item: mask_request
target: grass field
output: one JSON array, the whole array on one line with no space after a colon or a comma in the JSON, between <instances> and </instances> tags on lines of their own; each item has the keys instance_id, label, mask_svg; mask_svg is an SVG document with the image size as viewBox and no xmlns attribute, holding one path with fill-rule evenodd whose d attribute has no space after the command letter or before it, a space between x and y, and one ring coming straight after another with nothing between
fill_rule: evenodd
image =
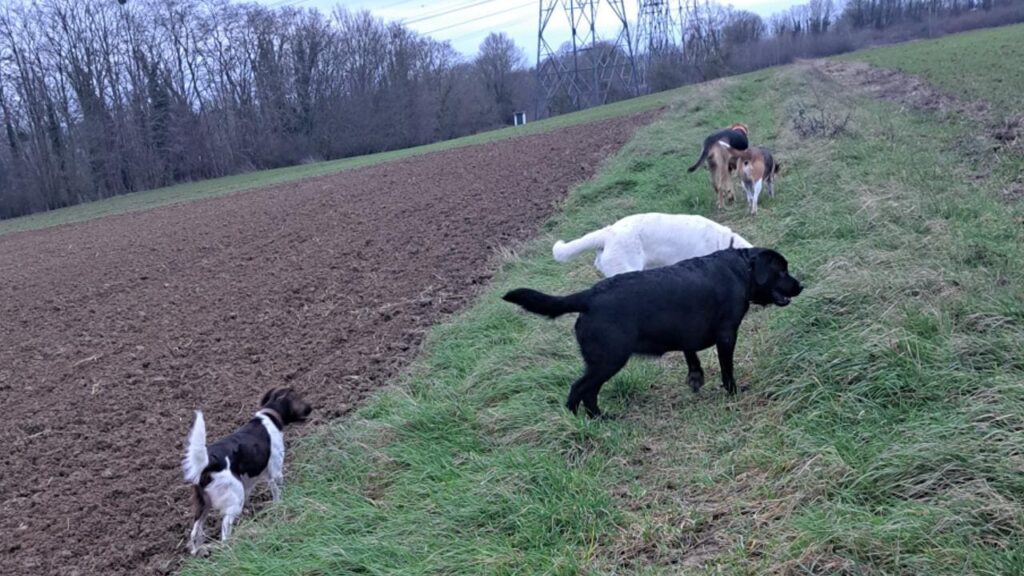
<instances>
[{"instance_id":1,"label":"grass field","mask_svg":"<svg viewBox=\"0 0 1024 576\"><path fill-rule=\"evenodd\" d=\"M505 266L477 305L434 333L414 371L350 419L302 441L293 453L284 503L243 522L233 545L183 567L187 574L480 574L675 573L746 574L1016 574L1024 570L1024 205L1002 201L1000 193L1020 171L1020 157L997 153L985 178L969 178L972 163L955 144L976 127L966 121L913 112L841 89L806 65L767 71L675 92L670 111L636 137L594 180L579 188L537 240L503 255ZM560 293L579 289L598 279L587 257L567 266L551 262L550 245L628 214L652 210L713 214L707 174L686 175L686 161L708 130L743 117L757 142L772 145L786 168L775 198L764 201L756 221L744 215L742 203L717 216L753 242L782 250L808 288L789 308L752 310L740 332L737 375L753 391L730 399L716 385L717 363L712 352L702 354L710 385L697 397L687 390L682 356L635 361L602 391L602 406L617 419L596 422L570 416L560 407L580 365L571 335L572 317L550 322L521 313L498 299L510 287L527 286ZM1024 89L1024 77L1000 72L1002 29L910 45L943 53L967 42L978 64L962 71L965 83L994 84L998 75ZM812 84L834 110L851 112L850 131L832 140L798 138L791 129L790 113ZM894 63L912 48L898 46L869 52L867 58ZM934 80L941 85L949 70L938 68Z\"/></svg>"},{"instance_id":2,"label":"grass field","mask_svg":"<svg viewBox=\"0 0 1024 576\"><path fill-rule=\"evenodd\" d=\"M0 220L0 235L20 231L31 230L90 220L101 217L225 195L272 185L364 167L422 154L548 131L586 122L632 114L661 107L676 97L673 91L651 95L529 123L523 126L505 128L423 146L331 161L311 163L271 170L259 171L191 183L187 183L125 195L14 219Z\"/></svg>"},{"instance_id":3,"label":"grass field","mask_svg":"<svg viewBox=\"0 0 1024 576\"><path fill-rule=\"evenodd\" d=\"M881 67L895 69L925 77L931 82L950 92L969 98L987 100L1009 113L1024 113L1024 104L1021 97L1022 75L1024 71L1024 25L1014 25L994 29L973 31L933 40L925 40L867 50L844 56L838 59L856 59Z\"/></svg>"}]
</instances>

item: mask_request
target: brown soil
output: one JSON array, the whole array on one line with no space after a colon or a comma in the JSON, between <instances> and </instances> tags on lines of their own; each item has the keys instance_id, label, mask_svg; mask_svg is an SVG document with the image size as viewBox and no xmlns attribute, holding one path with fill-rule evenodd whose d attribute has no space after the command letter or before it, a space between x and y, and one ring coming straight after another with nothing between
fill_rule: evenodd
<instances>
[{"instance_id":1,"label":"brown soil","mask_svg":"<svg viewBox=\"0 0 1024 576\"><path fill-rule=\"evenodd\" d=\"M464 148L225 197L0 238L0 397L3 413L0 432L5 444L0 467L0 574L145 574L172 571L181 559L189 520L189 494L178 467L193 408L204 409L210 439L225 434L248 418L265 389L286 384L298 387L316 407L314 423L342 416L411 361L426 329L471 301L493 272L495 249L529 238L574 184L586 179L654 112L468 148Z\"/></svg>"}]
</instances>

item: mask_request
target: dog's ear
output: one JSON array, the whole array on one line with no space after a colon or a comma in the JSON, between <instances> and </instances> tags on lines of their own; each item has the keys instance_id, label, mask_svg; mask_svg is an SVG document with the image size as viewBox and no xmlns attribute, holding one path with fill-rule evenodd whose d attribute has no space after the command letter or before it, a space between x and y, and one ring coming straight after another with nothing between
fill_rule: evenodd
<instances>
[{"instance_id":1,"label":"dog's ear","mask_svg":"<svg viewBox=\"0 0 1024 576\"><path fill-rule=\"evenodd\" d=\"M266 392L262 398L260 402L260 406L264 406L270 402L277 394L282 390L276 387Z\"/></svg>"},{"instance_id":2,"label":"dog's ear","mask_svg":"<svg viewBox=\"0 0 1024 576\"><path fill-rule=\"evenodd\" d=\"M761 250L753 259L751 264L754 281L757 286L765 286L776 272L785 269L784 262L779 254L771 250Z\"/></svg>"}]
</instances>

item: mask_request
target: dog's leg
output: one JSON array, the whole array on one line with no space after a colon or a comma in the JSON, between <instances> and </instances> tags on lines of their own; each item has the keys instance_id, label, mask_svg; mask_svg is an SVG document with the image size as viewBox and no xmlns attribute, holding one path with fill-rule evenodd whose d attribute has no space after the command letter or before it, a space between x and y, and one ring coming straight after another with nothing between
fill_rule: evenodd
<instances>
[{"instance_id":1,"label":"dog's leg","mask_svg":"<svg viewBox=\"0 0 1024 576\"><path fill-rule=\"evenodd\" d=\"M594 418L601 415L597 400L601 386L621 370L628 360L628 354L623 357L602 358L599 362L588 362L583 376L574 383L569 394L566 405L570 411L576 414L580 403L583 403L589 417Z\"/></svg>"},{"instance_id":2,"label":"dog's leg","mask_svg":"<svg viewBox=\"0 0 1024 576\"><path fill-rule=\"evenodd\" d=\"M718 201L719 209L724 209L727 201L731 202L733 195L731 188L729 185L729 178L727 170L718 166L716 174L716 188L719 200Z\"/></svg>"},{"instance_id":3,"label":"dog's leg","mask_svg":"<svg viewBox=\"0 0 1024 576\"><path fill-rule=\"evenodd\" d=\"M194 485L193 504L194 502L194 521L190 536L189 545L191 555L196 555L200 550L205 540L204 524L209 508L204 492L203 488Z\"/></svg>"},{"instance_id":4,"label":"dog's leg","mask_svg":"<svg viewBox=\"0 0 1024 576\"><path fill-rule=\"evenodd\" d=\"M723 197L714 172L712 170L711 174L711 178L712 184L716 199L716 209L719 210L723 209L724 207Z\"/></svg>"},{"instance_id":5,"label":"dog's leg","mask_svg":"<svg viewBox=\"0 0 1024 576\"><path fill-rule=\"evenodd\" d=\"M704 374L696 351L684 351L684 353L688 367L688 383L693 393L697 393L702 387L704 383Z\"/></svg>"},{"instance_id":6,"label":"dog's leg","mask_svg":"<svg viewBox=\"0 0 1024 576\"><path fill-rule=\"evenodd\" d=\"M204 524L206 515L204 514L202 517L195 519L190 535L189 548L192 555L197 555L202 548L205 539L205 533Z\"/></svg>"},{"instance_id":7,"label":"dog's leg","mask_svg":"<svg viewBox=\"0 0 1024 576\"><path fill-rule=\"evenodd\" d=\"M272 501L277 502L281 501L281 495L283 483L283 477L269 477L268 482L272 497Z\"/></svg>"},{"instance_id":8,"label":"dog's leg","mask_svg":"<svg viewBox=\"0 0 1024 576\"><path fill-rule=\"evenodd\" d=\"M774 198L774 179L772 178L766 181L766 189L769 197Z\"/></svg>"},{"instance_id":9,"label":"dog's leg","mask_svg":"<svg viewBox=\"0 0 1024 576\"><path fill-rule=\"evenodd\" d=\"M602 413L598 405L597 400L600 388L600 385L596 386L593 386L584 392L582 402L589 418L594 418L600 417Z\"/></svg>"},{"instance_id":10,"label":"dog's leg","mask_svg":"<svg viewBox=\"0 0 1024 576\"><path fill-rule=\"evenodd\" d=\"M226 541L230 535L234 521L241 515L244 506L246 493L245 488L241 481L234 478L230 486L229 486L224 498L223 515L221 530L221 542Z\"/></svg>"},{"instance_id":11,"label":"dog's leg","mask_svg":"<svg viewBox=\"0 0 1024 576\"><path fill-rule=\"evenodd\" d=\"M716 197L716 209L720 210L724 208L724 198L719 175L719 166L715 155L713 154L707 158L707 168L709 173L709 177Z\"/></svg>"},{"instance_id":12,"label":"dog's leg","mask_svg":"<svg viewBox=\"0 0 1024 576\"><path fill-rule=\"evenodd\" d=\"M736 387L733 370L733 359L735 344L735 331L731 334L723 335L719 337L716 346L719 359L723 386L730 395L736 393Z\"/></svg>"},{"instance_id":13,"label":"dog's leg","mask_svg":"<svg viewBox=\"0 0 1024 576\"><path fill-rule=\"evenodd\" d=\"M758 203L759 195L761 191L763 183L763 179L760 179L753 183L753 192L751 208L751 214L756 215L758 207Z\"/></svg>"}]
</instances>

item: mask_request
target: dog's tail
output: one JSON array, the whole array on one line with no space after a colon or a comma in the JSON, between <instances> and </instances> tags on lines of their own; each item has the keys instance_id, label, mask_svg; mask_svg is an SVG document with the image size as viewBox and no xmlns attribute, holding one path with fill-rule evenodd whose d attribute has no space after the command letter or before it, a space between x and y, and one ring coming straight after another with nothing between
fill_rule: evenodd
<instances>
[{"instance_id":1,"label":"dog's tail","mask_svg":"<svg viewBox=\"0 0 1024 576\"><path fill-rule=\"evenodd\" d=\"M687 169L687 172L693 172L702 165L707 158L709 151L710 146L706 142L702 148L702 152L699 158L692 166Z\"/></svg>"},{"instance_id":2,"label":"dog's tail","mask_svg":"<svg viewBox=\"0 0 1024 576\"><path fill-rule=\"evenodd\" d=\"M589 302L590 290L580 292L563 297L544 294L535 290L524 288L518 288L507 293L503 296L504 300L518 305L528 311L537 314L555 318L567 313L587 311Z\"/></svg>"},{"instance_id":3,"label":"dog's tail","mask_svg":"<svg viewBox=\"0 0 1024 576\"><path fill-rule=\"evenodd\" d=\"M577 239L567 243L559 240L555 243L552 249L553 258L558 262L566 262L577 255L585 251L604 247L608 234L605 228L602 229L591 232Z\"/></svg>"},{"instance_id":4,"label":"dog's tail","mask_svg":"<svg viewBox=\"0 0 1024 576\"><path fill-rule=\"evenodd\" d=\"M197 410L195 414L196 418L190 433L185 454L182 460L182 468L185 480L190 483L198 485L203 471L208 465L209 459L206 444L206 429L202 412Z\"/></svg>"}]
</instances>

